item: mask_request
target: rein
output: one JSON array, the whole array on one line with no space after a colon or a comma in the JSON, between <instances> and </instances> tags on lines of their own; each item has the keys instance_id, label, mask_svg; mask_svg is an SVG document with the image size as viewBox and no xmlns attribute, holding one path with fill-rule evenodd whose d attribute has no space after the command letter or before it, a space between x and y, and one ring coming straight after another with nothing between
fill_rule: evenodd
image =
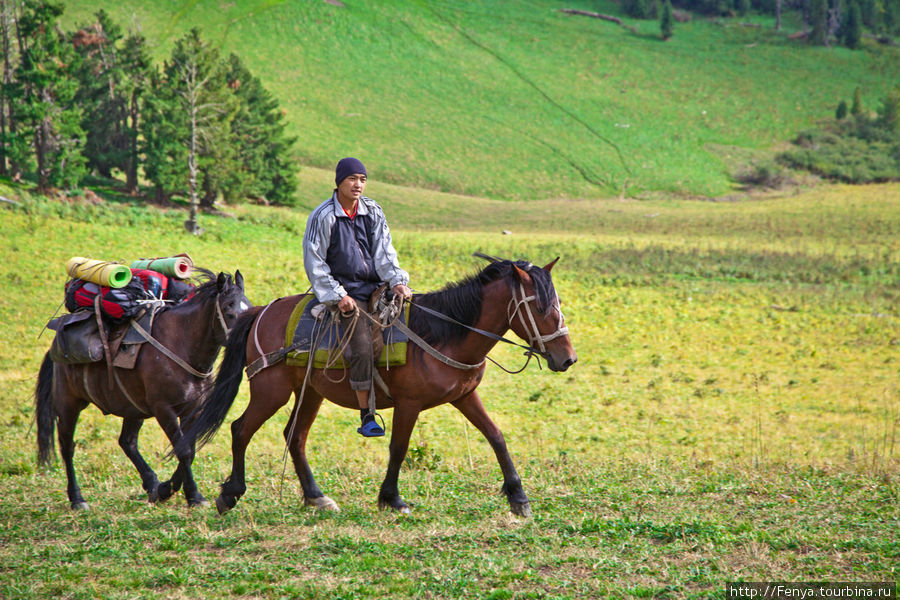
<instances>
[{"instance_id":1,"label":"rein","mask_svg":"<svg viewBox=\"0 0 900 600\"><path fill-rule=\"evenodd\" d=\"M429 314L494 340L516 346L525 350L526 361L522 368L515 371L507 369L489 356L485 357L507 373L514 374L522 372L528 365L532 357L537 357L539 368L541 364L539 359L546 354L546 347L544 343L568 334L568 328L564 326L562 312L558 310L560 317L559 325L556 331L547 335L541 335L531 309L530 303L536 299L536 295L526 296L523 285L519 282L519 293L522 297L518 299L515 288L507 310L509 324L518 315L529 337L529 345L523 345L499 335L463 323L449 316L414 302L409 302L418 308ZM410 337L427 352L446 364L450 363L435 355L440 353L413 333L416 339ZM483 361L477 365L463 367L472 368L483 365ZM523 312L527 315L529 321L526 322Z\"/></svg>"},{"instance_id":2,"label":"rein","mask_svg":"<svg viewBox=\"0 0 900 600\"><path fill-rule=\"evenodd\" d=\"M197 370L184 360L176 355L156 339L135 320L133 320L130 325L136 331L148 342L163 354L181 367L190 374L203 379L207 378L213 374L213 370L204 373ZM227 337L230 330L227 326L220 304L218 295L215 300L216 314L218 321Z\"/></svg>"}]
</instances>

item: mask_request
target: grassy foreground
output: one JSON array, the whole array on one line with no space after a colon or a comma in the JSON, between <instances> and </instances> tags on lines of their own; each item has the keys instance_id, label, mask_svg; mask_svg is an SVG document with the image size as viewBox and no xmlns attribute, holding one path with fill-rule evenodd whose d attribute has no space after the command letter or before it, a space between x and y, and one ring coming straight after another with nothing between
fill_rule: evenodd
<instances>
[{"instance_id":1,"label":"grassy foreground","mask_svg":"<svg viewBox=\"0 0 900 600\"><path fill-rule=\"evenodd\" d=\"M298 483L282 461L286 408L262 428L248 450L248 491L236 510L220 519L212 508L188 511L180 498L158 507L146 504L135 472L116 444L120 422L92 407L83 412L77 433L76 465L91 512L70 513L61 466L37 470L30 397L39 363L51 339L39 333L62 299L65 260L74 254L121 260L188 251L200 266L244 273L250 299L257 303L307 289L299 249L305 214L246 206L234 208L234 218L202 217L207 233L199 239L180 232L184 213L112 202L97 206L46 201L0 187L0 194L21 203L0 207L0 282L0 415L0 598L460 598L723 597L727 580L897 581L900 520L900 314L900 186L822 188L788 197L717 203L678 200L506 203L372 184L369 190L388 210L400 254L417 290L430 290L478 269L473 250L543 262L563 255L553 274L581 361L564 375L530 369L515 377L491 368L480 389L490 412L504 431L536 513L528 521L512 518L499 491L500 474L489 447L455 410L445 406L422 415L400 486L414 513L407 518L378 512L374 501L386 462L387 442L358 439L352 413L325 406L312 432L310 458L321 487L343 507L340 514L319 514L301 506ZM230 433L225 429L199 454L195 471L201 490L211 499L230 468ZM142 449L153 467L166 477L174 465L161 459L168 446L152 421L142 434ZM325 172L305 170L308 197L318 197ZM510 367L522 364L519 353L499 347L492 355ZM245 387L228 422L247 405Z\"/></svg>"}]
</instances>

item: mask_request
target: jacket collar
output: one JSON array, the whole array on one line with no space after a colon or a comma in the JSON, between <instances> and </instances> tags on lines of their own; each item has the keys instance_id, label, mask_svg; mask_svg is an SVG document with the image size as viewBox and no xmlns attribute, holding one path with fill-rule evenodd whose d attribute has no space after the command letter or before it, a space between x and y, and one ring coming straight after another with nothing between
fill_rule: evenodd
<instances>
[{"instance_id":1,"label":"jacket collar","mask_svg":"<svg viewBox=\"0 0 900 600\"><path fill-rule=\"evenodd\" d=\"M332 204L335 217L343 217L347 218L347 215L344 210L339 201L335 190L332 197ZM362 195L358 203L357 215L366 215L369 213L368 204L369 198Z\"/></svg>"}]
</instances>

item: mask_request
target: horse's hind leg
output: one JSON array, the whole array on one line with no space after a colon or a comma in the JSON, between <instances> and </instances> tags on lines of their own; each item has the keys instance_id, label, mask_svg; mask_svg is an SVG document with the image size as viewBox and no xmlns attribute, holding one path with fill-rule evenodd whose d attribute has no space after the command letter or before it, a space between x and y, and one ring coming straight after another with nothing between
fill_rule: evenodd
<instances>
[{"instance_id":1,"label":"horse's hind leg","mask_svg":"<svg viewBox=\"0 0 900 600\"><path fill-rule=\"evenodd\" d=\"M310 429L317 415L323 399L318 393L307 390L301 400L299 396L290 420L284 431L285 440L290 450L296 472L304 493L304 501L306 505L315 507L321 510L329 510L340 511L339 506L330 498L322 493L315 480L306 457L305 447Z\"/></svg>"},{"instance_id":2,"label":"horse's hind leg","mask_svg":"<svg viewBox=\"0 0 900 600\"><path fill-rule=\"evenodd\" d=\"M502 433L488 415L477 393L474 391L453 404L485 437L493 448L501 469L504 480L502 491L507 497L511 509L514 514L527 517L531 515L530 503L523 489L521 481L510 456Z\"/></svg>"},{"instance_id":3,"label":"horse's hind leg","mask_svg":"<svg viewBox=\"0 0 900 600\"><path fill-rule=\"evenodd\" d=\"M75 474L73 457L75 448L74 435L78 417L87 404L70 397L63 397L61 402L56 403L58 439L60 447L60 453L65 465L67 480L67 494L72 510L85 510L89 508L83 497Z\"/></svg>"},{"instance_id":4,"label":"horse's hind leg","mask_svg":"<svg viewBox=\"0 0 900 600\"><path fill-rule=\"evenodd\" d=\"M120 435L118 441L120 446L125 454L132 462L141 477L143 489L147 492L149 501L155 503L158 499L158 487L160 483L156 474L146 462L138 450L138 436L143 424L143 419L124 418Z\"/></svg>"}]
</instances>

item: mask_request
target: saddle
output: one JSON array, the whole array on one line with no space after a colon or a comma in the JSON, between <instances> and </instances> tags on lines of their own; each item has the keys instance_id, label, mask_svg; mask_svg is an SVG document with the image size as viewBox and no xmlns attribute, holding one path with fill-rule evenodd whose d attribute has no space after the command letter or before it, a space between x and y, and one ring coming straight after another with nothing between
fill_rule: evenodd
<instances>
[{"instance_id":1,"label":"saddle","mask_svg":"<svg viewBox=\"0 0 900 600\"><path fill-rule=\"evenodd\" d=\"M314 341L319 341L314 351L314 367L323 368L327 365L334 368L344 368L348 365L342 356L333 356L345 332L340 322L333 322L329 309L317 301L313 295L307 295L300 300L293 310L287 324L284 347L288 350L285 360L289 366L307 367L310 351ZM408 337L394 326L384 328L361 314L357 326L368 326L372 328L373 352L376 368L405 365ZM372 295L368 304L368 311L381 325L386 325L398 319L405 323L408 319L409 305L399 314L399 305L393 301L386 284L382 284Z\"/></svg>"},{"instance_id":2,"label":"saddle","mask_svg":"<svg viewBox=\"0 0 900 600\"><path fill-rule=\"evenodd\" d=\"M108 352L108 356L112 357L112 365L124 369L134 369L141 345L147 341L130 325L135 321L146 330L150 330L156 311L152 310L143 310L125 323L111 326L104 320L97 320L95 312L88 310L81 310L55 318L47 323L47 328L57 332L48 353L53 362L69 364L84 364L102 361ZM101 332L101 321L104 327Z\"/></svg>"}]
</instances>

